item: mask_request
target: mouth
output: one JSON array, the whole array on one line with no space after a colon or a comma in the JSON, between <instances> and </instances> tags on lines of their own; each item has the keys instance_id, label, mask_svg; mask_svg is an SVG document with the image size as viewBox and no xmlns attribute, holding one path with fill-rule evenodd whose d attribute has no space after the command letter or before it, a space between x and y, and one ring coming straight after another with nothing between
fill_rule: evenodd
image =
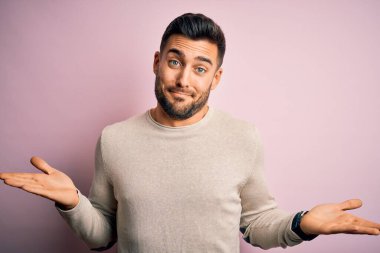
<instances>
[{"instance_id":1,"label":"mouth","mask_svg":"<svg viewBox=\"0 0 380 253\"><path fill-rule=\"evenodd\" d=\"M176 96L182 96L180 97L187 96L191 97L194 95L190 92L187 92L182 90L176 89L169 89L168 91Z\"/></svg>"}]
</instances>

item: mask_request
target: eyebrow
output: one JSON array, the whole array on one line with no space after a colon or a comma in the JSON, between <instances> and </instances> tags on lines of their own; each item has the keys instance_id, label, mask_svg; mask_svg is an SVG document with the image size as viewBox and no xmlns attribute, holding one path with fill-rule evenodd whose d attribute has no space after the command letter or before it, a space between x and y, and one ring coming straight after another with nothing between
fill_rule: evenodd
<instances>
[{"instance_id":1,"label":"eyebrow","mask_svg":"<svg viewBox=\"0 0 380 253\"><path fill-rule=\"evenodd\" d=\"M176 48L170 48L168 51L168 53L173 53L179 56L180 57L184 57L185 55L182 51ZM209 63L212 67L213 65L212 61L208 58L203 56L199 56L195 57L195 59Z\"/></svg>"}]
</instances>

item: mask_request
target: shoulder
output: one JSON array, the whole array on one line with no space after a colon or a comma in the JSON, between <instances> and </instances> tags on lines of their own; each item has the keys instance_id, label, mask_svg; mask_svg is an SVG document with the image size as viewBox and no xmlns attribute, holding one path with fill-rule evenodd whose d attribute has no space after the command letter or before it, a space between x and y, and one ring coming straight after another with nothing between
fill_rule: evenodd
<instances>
[{"instance_id":1,"label":"shoulder","mask_svg":"<svg viewBox=\"0 0 380 253\"><path fill-rule=\"evenodd\" d=\"M121 140L128 136L133 135L145 128L146 122L146 113L141 113L143 114L136 115L129 118L125 120L113 123L113 124L108 125L102 130L101 137L102 141L110 141Z\"/></svg>"},{"instance_id":2,"label":"shoulder","mask_svg":"<svg viewBox=\"0 0 380 253\"><path fill-rule=\"evenodd\" d=\"M237 152L239 157L242 157L242 160L247 159L244 161L250 161L249 164L254 161L257 157L260 157L260 153L262 149L261 139L256 126L252 122L234 117L227 113L215 109L214 114L214 125L217 130L218 134L217 135L224 145L224 147L228 147L228 154L233 154Z\"/></svg>"},{"instance_id":3,"label":"shoulder","mask_svg":"<svg viewBox=\"0 0 380 253\"><path fill-rule=\"evenodd\" d=\"M223 111L216 109L214 109L214 123L217 128L225 133L231 133L231 134L247 138L247 137L256 138L257 138L257 130L256 126L252 123L245 120L239 119Z\"/></svg>"}]
</instances>

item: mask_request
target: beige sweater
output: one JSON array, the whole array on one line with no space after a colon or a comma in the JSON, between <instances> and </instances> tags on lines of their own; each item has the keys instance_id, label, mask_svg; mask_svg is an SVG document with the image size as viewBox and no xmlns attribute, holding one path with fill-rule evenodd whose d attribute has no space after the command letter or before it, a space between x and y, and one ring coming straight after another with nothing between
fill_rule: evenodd
<instances>
[{"instance_id":1,"label":"beige sweater","mask_svg":"<svg viewBox=\"0 0 380 253\"><path fill-rule=\"evenodd\" d=\"M268 192L262 173L262 151L255 128L250 124L233 118L222 112L210 108L205 117L200 121L192 125L183 127L169 127L161 125L153 120L149 112L106 127L103 131L96 149L96 170L88 199L80 193L80 203L74 208L68 211L58 210L75 232L93 249L104 249L113 245L117 240L118 253L195 252L235 253L239 252L239 229L245 231L244 238L252 244L264 248L293 246L303 241L290 229L293 216L278 210L275 201Z\"/></svg>"}]
</instances>

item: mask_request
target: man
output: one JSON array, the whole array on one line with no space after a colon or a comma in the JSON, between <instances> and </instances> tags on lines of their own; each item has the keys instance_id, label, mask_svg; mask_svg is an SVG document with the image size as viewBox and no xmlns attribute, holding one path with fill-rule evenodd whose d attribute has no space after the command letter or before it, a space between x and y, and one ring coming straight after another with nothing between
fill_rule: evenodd
<instances>
[{"instance_id":1,"label":"man","mask_svg":"<svg viewBox=\"0 0 380 253\"><path fill-rule=\"evenodd\" d=\"M77 235L83 239L91 249L101 250L108 248L118 241L118 252L239 252L238 230L243 232L245 240L256 246L264 248L292 246L314 238L319 234L352 233L376 235L380 234L380 225L344 212L361 206L360 200L351 200L336 204L319 205L307 212L288 214L278 210L275 202L268 192L262 174L262 151L255 127L245 122L235 119L224 113L207 106L210 91L217 87L223 72L221 67L225 50L225 40L221 28L207 17L200 14L185 14L172 21L163 35L159 52L154 55L153 70L155 74L155 90L157 106L143 114L109 126L103 130L96 147L96 170L89 197L83 196L65 174L51 167L44 161L36 156L31 159L32 164L45 174L13 173L1 173L0 178L7 184L50 199L55 202L60 213Z\"/></svg>"}]
</instances>

